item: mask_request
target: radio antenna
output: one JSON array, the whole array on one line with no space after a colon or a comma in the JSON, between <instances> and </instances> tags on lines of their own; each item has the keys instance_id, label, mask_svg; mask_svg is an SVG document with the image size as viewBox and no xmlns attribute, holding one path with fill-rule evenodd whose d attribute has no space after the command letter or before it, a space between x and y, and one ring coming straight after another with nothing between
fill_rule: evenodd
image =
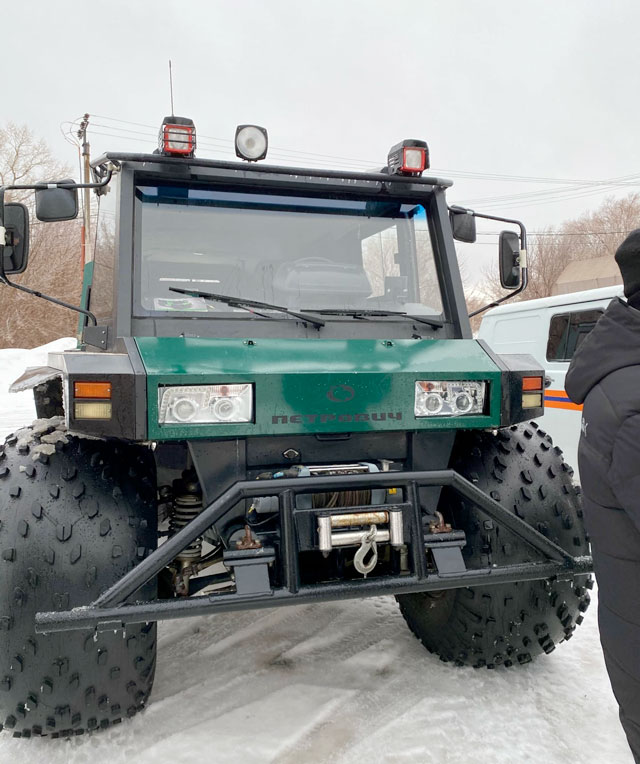
<instances>
[{"instance_id":1,"label":"radio antenna","mask_svg":"<svg viewBox=\"0 0 640 764\"><path fill-rule=\"evenodd\" d=\"M172 63L169 58L169 76L170 90L171 112L171 116L174 116L174 105L173 92L172 69Z\"/></svg>"}]
</instances>

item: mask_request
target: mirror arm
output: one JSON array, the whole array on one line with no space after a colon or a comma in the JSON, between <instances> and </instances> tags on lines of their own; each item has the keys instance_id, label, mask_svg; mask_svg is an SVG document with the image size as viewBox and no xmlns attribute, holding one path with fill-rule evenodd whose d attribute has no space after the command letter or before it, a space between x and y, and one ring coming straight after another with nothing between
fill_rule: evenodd
<instances>
[{"instance_id":1,"label":"mirror arm","mask_svg":"<svg viewBox=\"0 0 640 764\"><path fill-rule=\"evenodd\" d=\"M57 305L85 315L91 321L94 326L97 326L97 320L94 314L89 311L44 294L38 291L23 286L10 281L4 271L4 256L3 251L0 251L0 283L26 293L45 300ZM1 250L5 249L2 246Z\"/></svg>"},{"instance_id":2,"label":"mirror arm","mask_svg":"<svg viewBox=\"0 0 640 764\"><path fill-rule=\"evenodd\" d=\"M73 189L97 189L105 187L111 181L114 171L110 169L103 180L98 183L93 183L83 184L77 183L69 184L47 183L43 182L29 185L11 185L2 187L1 192L3 194L5 190L43 190L56 188ZM0 196L0 201L4 200Z\"/></svg>"},{"instance_id":3,"label":"mirror arm","mask_svg":"<svg viewBox=\"0 0 640 764\"><path fill-rule=\"evenodd\" d=\"M520 228L521 249L527 250L527 233L524 224L519 220L490 215L454 205L453 205L448 208L455 212L466 212L476 217L516 225Z\"/></svg>"},{"instance_id":4,"label":"mirror arm","mask_svg":"<svg viewBox=\"0 0 640 764\"><path fill-rule=\"evenodd\" d=\"M507 295L484 306L469 314L469 318L473 317L489 309L497 306L521 293L527 288L528 282L528 267L522 267L522 282L519 288Z\"/></svg>"},{"instance_id":5,"label":"mirror arm","mask_svg":"<svg viewBox=\"0 0 640 764\"><path fill-rule=\"evenodd\" d=\"M476 212L471 213L476 217L517 225L520 229L521 249L526 250L527 248L527 234L525 226L521 221L514 219L510 219L502 217L493 216Z\"/></svg>"},{"instance_id":6,"label":"mirror arm","mask_svg":"<svg viewBox=\"0 0 640 764\"><path fill-rule=\"evenodd\" d=\"M528 285L528 267L526 263L522 266L522 282L519 288L507 295L484 306L469 314L469 318L473 317L489 309L497 306L506 301L511 299L524 291ZM521 249L526 253L527 249L527 233L524 224L519 220L489 215L469 210L475 217L517 225L520 230ZM464 208L456 208L461 210Z\"/></svg>"}]
</instances>

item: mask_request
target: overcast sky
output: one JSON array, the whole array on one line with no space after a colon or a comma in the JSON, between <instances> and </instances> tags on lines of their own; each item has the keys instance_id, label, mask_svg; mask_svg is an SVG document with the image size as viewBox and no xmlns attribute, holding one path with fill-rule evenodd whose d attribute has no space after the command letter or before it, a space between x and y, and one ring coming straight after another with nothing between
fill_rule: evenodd
<instances>
[{"instance_id":1,"label":"overcast sky","mask_svg":"<svg viewBox=\"0 0 640 764\"><path fill-rule=\"evenodd\" d=\"M108 150L149 151L155 147L157 127L169 111L168 58L174 62L175 113L193 118L200 134L198 155L233 159L231 144L236 124L250 122L267 127L273 149L268 159L278 163L367 168L384 164L389 146L408 136L428 140L434 172L456 179L448 199L496 214L521 217L533 232L594 207L607 195L640 190L640 186L577 185L574 180L598 181L627 176L640 185L640 101L638 97L640 4L637 0L322 0L92 0L82 3L59 0L26 0L21 3L5 2L2 12L2 106L0 124L10 120L26 124L46 139L57 155L77 167L77 152L64 140L59 126L89 112L92 155ZM520 182L461 177L459 173L503 175L571 182ZM475 251L479 261L494 256L495 239L483 236ZM537 197L513 200L514 194L543 193Z\"/></svg>"}]
</instances>

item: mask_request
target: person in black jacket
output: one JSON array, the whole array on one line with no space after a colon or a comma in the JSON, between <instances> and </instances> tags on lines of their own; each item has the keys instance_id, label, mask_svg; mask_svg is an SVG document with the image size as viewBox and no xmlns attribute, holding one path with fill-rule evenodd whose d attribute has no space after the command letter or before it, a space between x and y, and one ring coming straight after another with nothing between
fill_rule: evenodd
<instances>
[{"instance_id":1,"label":"person in black jacket","mask_svg":"<svg viewBox=\"0 0 640 764\"><path fill-rule=\"evenodd\" d=\"M584 403L578 457L586 525L590 536L599 596L599 623L601 643L612 688L619 705L621 722L636 762L640 764L640 229L636 229L626 238L616 252L616 259L622 275L627 302L615 298L575 354L566 377L566 392L575 403Z\"/></svg>"}]
</instances>

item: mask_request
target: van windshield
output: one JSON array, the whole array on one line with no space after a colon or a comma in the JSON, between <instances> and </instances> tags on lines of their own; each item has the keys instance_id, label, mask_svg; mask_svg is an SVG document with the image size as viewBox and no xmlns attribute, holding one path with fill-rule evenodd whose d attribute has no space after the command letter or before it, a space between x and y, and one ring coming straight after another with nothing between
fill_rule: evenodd
<instances>
[{"instance_id":1,"label":"van windshield","mask_svg":"<svg viewBox=\"0 0 640 764\"><path fill-rule=\"evenodd\" d=\"M365 310L398 311L435 316L443 312L426 211L421 205L391 201L366 201L238 192L166 185L142 186L136 188L137 311L138 315L161 315L171 313L236 313L242 309L171 292L171 286L270 303L298 310Z\"/></svg>"}]
</instances>

